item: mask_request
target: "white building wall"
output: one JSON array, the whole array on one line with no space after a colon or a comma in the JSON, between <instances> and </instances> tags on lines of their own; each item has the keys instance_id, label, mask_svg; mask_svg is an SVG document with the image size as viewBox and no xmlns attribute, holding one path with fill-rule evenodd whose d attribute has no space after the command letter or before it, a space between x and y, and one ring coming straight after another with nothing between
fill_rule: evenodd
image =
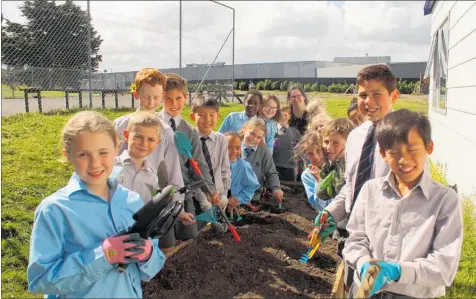
<instances>
[{"instance_id":1,"label":"white building wall","mask_svg":"<svg viewBox=\"0 0 476 299\"><path fill-rule=\"evenodd\" d=\"M430 81L429 108L429 116L432 126L435 151L431 157L434 162L438 162L445 168L449 184L458 184L458 190L461 194L476 198L476 1L438 1L432 13L431 38L448 16L449 18L449 29L447 93L446 111L435 110L432 105L433 89L433 80Z\"/></svg>"}]
</instances>

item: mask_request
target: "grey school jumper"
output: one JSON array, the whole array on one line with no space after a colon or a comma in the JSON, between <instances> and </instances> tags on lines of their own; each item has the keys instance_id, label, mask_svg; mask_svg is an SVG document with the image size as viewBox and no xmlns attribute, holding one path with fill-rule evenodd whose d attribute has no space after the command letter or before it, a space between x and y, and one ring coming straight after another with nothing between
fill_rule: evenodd
<instances>
[{"instance_id":1,"label":"grey school jumper","mask_svg":"<svg viewBox=\"0 0 476 299\"><path fill-rule=\"evenodd\" d=\"M255 193L252 200L255 201L259 200L259 196L263 187L264 182L266 181L267 187L273 191L281 188L280 187L280 182L279 177L274 164L270 151L264 146L257 146L247 158L244 149L244 145L242 145L242 155L244 159L250 163L258 179L258 181L261 186Z\"/></svg>"},{"instance_id":2,"label":"grey school jumper","mask_svg":"<svg viewBox=\"0 0 476 299\"><path fill-rule=\"evenodd\" d=\"M274 149L273 155L273 159L276 167L287 168L295 168L297 165L293 148L299 141L301 137L300 132L296 128L292 127L282 127L279 123L277 133L275 139L279 141L279 145Z\"/></svg>"},{"instance_id":3,"label":"grey school jumper","mask_svg":"<svg viewBox=\"0 0 476 299\"><path fill-rule=\"evenodd\" d=\"M174 117L177 128L176 130L184 133L189 139L192 145L192 156L196 161L201 171L203 176L207 182L212 192L217 191L210 175L209 169L207 165L203 154L201 142L199 138L198 130L184 120L179 116ZM199 180L199 177L196 175L191 167L189 167L188 157L185 155L181 155L179 154L181 171L182 173L184 184L187 185L195 181ZM161 117L168 125L171 118L171 116L163 110L159 113ZM207 192L205 186L202 191Z\"/></svg>"}]
</instances>

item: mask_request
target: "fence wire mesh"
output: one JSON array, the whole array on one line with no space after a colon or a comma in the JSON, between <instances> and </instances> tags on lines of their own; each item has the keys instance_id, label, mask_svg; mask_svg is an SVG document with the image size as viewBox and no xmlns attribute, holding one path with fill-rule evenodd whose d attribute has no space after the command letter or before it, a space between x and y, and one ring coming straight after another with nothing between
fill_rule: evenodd
<instances>
[{"instance_id":1,"label":"fence wire mesh","mask_svg":"<svg viewBox=\"0 0 476 299\"><path fill-rule=\"evenodd\" d=\"M201 90L230 101L233 91L234 27L233 10L212 1L133 1L117 2L95 1L56 1L34 0L30 1L2 1L2 100L2 115L25 111L27 104L30 112L41 110L34 97L37 93L30 93L24 104L17 99L25 99L25 91L40 91L43 111L86 106L99 107L130 107L134 104L128 91L137 71L145 67L154 67L165 73L178 73L188 80L192 96L199 86Z\"/></svg>"}]
</instances>

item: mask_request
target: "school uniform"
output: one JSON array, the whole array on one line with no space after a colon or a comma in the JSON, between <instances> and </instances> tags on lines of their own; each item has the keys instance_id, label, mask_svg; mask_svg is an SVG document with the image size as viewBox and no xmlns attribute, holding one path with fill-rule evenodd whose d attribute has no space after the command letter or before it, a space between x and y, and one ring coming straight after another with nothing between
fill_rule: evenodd
<instances>
[{"instance_id":1,"label":"school uniform","mask_svg":"<svg viewBox=\"0 0 476 299\"><path fill-rule=\"evenodd\" d=\"M255 192L260 186L258 179L250 163L240 158L230 164L231 174L231 196L235 197L240 203L244 205L248 204L251 200Z\"/></svg>"},{"instance_id":2,"label":"school uniform","mask_svg":"<svg viewBox=\"0 0 476 299\"><path fill-rule=\"evenodd\" d=\"M261 187L256 191L251 201L259 202L261 192L265 182L268 189L272 191L280 189L280 184L279 177L277 172L273 161L271 155L265 146L246 147L244 143L242 143L242 153L241 157L245 160L249 162L252 168L255 173L259 183Z\"/></svg>"},{"instance_id":3,"label":"school uniform","mask_svg":"<svg viewBox=\"0 0 476 299\"><path fill-rule=\"evenodd\" d=\"M192 156L197 163L200 169L204 179L208 185L212 193L216 192L215 185L212 179L202 151L202 147L198 131L191 125L184 120L180 115L172 117L163 109L159 114L159 117L172 128L185 134L189 139L192 145ZM175 239L184 240L193 239L198 236L198 229L197 224L194 224L185 226L179 220L176 224L175 232L172 230L160 239L161 248L169 248L175 246ZM196 175L190 164L186 155L179 155L181 172L185 186L201 179L198 175ZM185 192L184 207L185 212L195 214L195 205L193 201L193 191ZM206 187L202 187L202 191L206 193L207 191Z\"/></svg>"},{"instance_id":4,"label":"school uniform","mask_svg":"<svg viewBox=\"0 0 476 299\"><path fill-rule=\"evenodd\" d=\"M309 168L306 168L302 174L301 179L306 193L308 204L314 209L319 212L325 209L334 199L326 200L322 200L318 197L317 193L319 192L320 186L320 182L316 181L315 177L310 172Z\"/></svg>"},{"instance_id":5,"label":"school uniform","mask_svg":"<svg viewBox=\"0 0 476 299\"><path fill-rule=\"evenodd\" d=\"M240 132L244 126L249 120L253 120L258 118L257 116L249 117L248 116L245 111L241 111L243 112L232 112L227 115L224 120L218 131L218 132L223 134L227 132L231 132L236 133Z\"/></svg>"},{"instance_id":6,"label":"school uniform","mask_svg":"<svg viewBox=\"0 0 476 299\"><path fill-rule=\"evenodd\" d=\"M136 169L136 165L130 156L128 151L126 149L122 154L116 157L116 166L121 167L122 170L118 177L118 182L128 189L138 193L146 204L152 199L152 195L159 188L157 175L155 170L150 165L147 158L143 161L142 167L140 169Z\"/></svg>"},{"instance_id":7,"label":"school uniform","mask_svg":"<svg viewBox=\"0 0 476 299\"><path fill-rule=\"evenodd\" d=\"M178 152L174 140L174 132L170 126L166 123L162 123L161 137L161 141L153 152L147 157L149 166L156 172L160 161L164 161L167 169L168 177L168 184L173 186L178 189L183 187L184 185L182 174L178 166L180 164ZM127 127L131 114L127 114L113 121L116 130L124 140L123 130L127 128ZM183 202L184 200L184 195L177 192L174 195L174 199ZM125 139L119 150L118 155L122 154L123 151L127 149L127 143ZM160 117L160 112L155 113Z\"/></svg>"},{"instance_id":8,"label":"school uniform","mask_svg":"<svg viewBox=\"0 0 476 299\"><path fill-rule=\"evenodd\" d=\"M110 265L104 255L101 244L103 240L109 237L129 228L134 222L132 215L144 205L143 201L138 194L123 187L115 179L109 179L110 199L104 199L91 193L75 172L66 186L44 199L37 208L35 212L33 229L30 242L30 253L27 271L29 292L76 298L88 297L95 298L142 298L141 281L149 281L160 271L164 264L166 258L159 249L157 239L152 240L153 245L152 254L147 262L130 263L125 273L120 273L115 269L116 265Z\"/></svg>"},{"instance_id":9,"label":"school uniform","mask_svg":"<svg viewBox=\"0 0 476 299\"><path fill-rule=\"evenodd\" d=\"M401 263L401 276L398 281L384 286L382 290L389 293L420 298L440 297L445 295L445 287L450 286L456 274L460 258L463 237L462 210L458 195L450 188L442 185L432 180L430 171L424 170L421 178L415 187L404 197L400 196L394 174L390 171L386 176L367 181L363 186L358 196L347 226L350 235L346 242L343 253L346 262L356 269L354 277L355 291L360 285L359 272L363 264L371 259Z\"/></svg>"},{"instance_id":10,"label":"school uniform","mask_svg":"<svg viewBox=\"0 0 476 299\"><path fill-rule=\"evenodd\" d=\"M277 145L273 152L273 160L275 164L276 169L281 180L292 181L296 181L296 171L297 163L295 158L294 147L299 141L301 139L301 135L297 129L289 126L285 127L280 124L277 124L276 141Z\"/></svg>"},{"instance_id":11,"label":"school uniform","mask_svg":"<svg viewBox=\"0 0 476 299\"><path fill-rule=\"evenodd\" d=\"M271 155L273 155L274 146L274 142L277 130L277 125L278 125L276 121L272 119L268 119L262 118L265 122L266 126L266 135L265 140L266 146L270 151Z\"/></svg>"}]
</instances>

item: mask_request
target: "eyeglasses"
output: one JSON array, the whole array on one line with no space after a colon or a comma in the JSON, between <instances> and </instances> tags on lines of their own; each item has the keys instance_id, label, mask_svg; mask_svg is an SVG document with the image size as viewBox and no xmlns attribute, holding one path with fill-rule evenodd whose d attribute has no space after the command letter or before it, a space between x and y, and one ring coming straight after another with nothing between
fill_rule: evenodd
<instances>
[{"instance_id":1,"label":"eyeglasses","mask_svg":"<svg viewBox=\"0 0 476 299\"><path fill-rule=\"evenodd\" d=\"M300 95L290 96L290 99L294 101L295 100L301 99L303 96L302 94L298 94Z\"/></svg>"}]
</instances>

